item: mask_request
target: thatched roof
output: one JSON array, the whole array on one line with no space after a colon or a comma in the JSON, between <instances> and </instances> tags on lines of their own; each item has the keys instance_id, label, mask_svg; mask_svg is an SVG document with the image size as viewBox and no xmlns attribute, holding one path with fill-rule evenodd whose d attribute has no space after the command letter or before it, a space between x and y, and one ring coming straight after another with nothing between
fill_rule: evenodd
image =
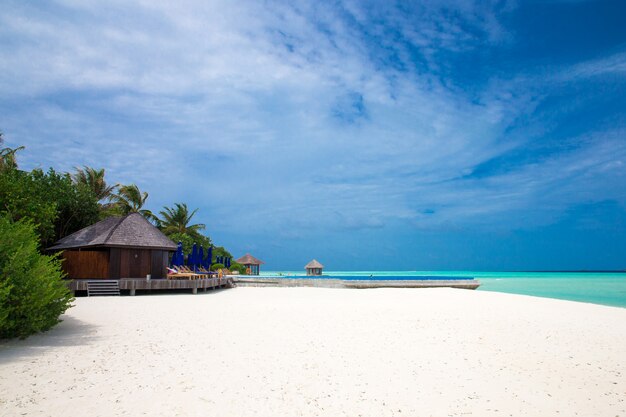
<instances>
[{"instance_id":1,"label":"thatched roof","mask_svg":"<svg viewBox=\"0 0 626 417\"><path fill-rule=\"evenodd\" d=\"M264 262L254 257L249 254L245 254L244 256L236 260L237 263L244 265L251 265L249 264L258 265L264 264Z\"/></svg>"},{"instance_id":2,"label":"thatched roof","mask_svg":"<svg viewBox=\"0 0 626 417\"><path fill-rule=\"evenodd\" d=\"M305 269L309 269L318 268L320 269L323 268L323 265L316 260L314 259L308 263L305 267Z\"/></svg>"},{"instance_id":3,"label":"thatched roof","mask_svg":"<svg viewBox=\"0 0 626 417\"><path fill-rule=\"evenodd\" d=\"M175 251L178 246L148 221L140 213L132 213L123 217L110 217L76 232L56 242L49 250L56 250L93 247L125 247L159 249Z\"/></svg>"}]
</instances>

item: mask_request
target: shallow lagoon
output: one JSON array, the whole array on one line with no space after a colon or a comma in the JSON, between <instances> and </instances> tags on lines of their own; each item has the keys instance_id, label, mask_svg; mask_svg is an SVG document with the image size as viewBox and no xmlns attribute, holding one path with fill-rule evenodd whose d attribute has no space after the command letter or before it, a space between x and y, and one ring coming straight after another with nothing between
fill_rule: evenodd
<instances>
[{"instance_id":1,"label":"shallow lagoon","mask_svg":"<svg viewBox=\"0 0 626 417\"><path fill-rule=\"evenodd\" d=\"M320 278L402 280L413 279L454 278L459 279L470 277L480 280L481 284L478 291L492 291L527 295L561 299L622 307L626 307L626 273L598 272L495 272L473 271L328 271ZM263 271L260 276L279 276L297 278L305 277L301 272L287 271Z\"/></svg>"}]
</instances>

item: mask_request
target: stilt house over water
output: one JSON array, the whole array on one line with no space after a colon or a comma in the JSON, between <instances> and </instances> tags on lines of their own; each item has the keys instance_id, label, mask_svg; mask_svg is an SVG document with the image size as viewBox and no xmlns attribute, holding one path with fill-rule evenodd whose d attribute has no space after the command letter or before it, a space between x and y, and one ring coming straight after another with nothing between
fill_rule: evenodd
<instances>
[{"instance_id":1,"label":"stilt house over water","mask_svg":"<svg viewBox=\"0 0 626 417\"><path fill-rule=\"evenodd\" d=\"M111 217L80 230L60 240L47 250L54 251L62 251L63 268L70 279L102 279L145 278L148 274L154 279L167 278L166 268L171 254L178 246L148 221L140 213L132 213L123 217Z\"/></svg>"},{"instance_id":2,"label":"stilt house over water","mask_svg":"<svg viewBox=\"0 0 626 417\"><path fill-rule=\"evenodd\" d=\"M260 265L265 263L249 254L247 254L242 257L236 260L236 262L245 266L247 275L259 275L260 269Z\"/></svg>"},{"instance_id":3,"label":"stilt house over water","mask_svg":"<svg viewBox=\"0 0 626 417\"><path fill-rule=\"evenodd\" d=\"M323 265L316 260L314 258L312 261L308 263L305 267L307 275L308 276L318 276L322 275Z\"/></svg>"}]
</instances>

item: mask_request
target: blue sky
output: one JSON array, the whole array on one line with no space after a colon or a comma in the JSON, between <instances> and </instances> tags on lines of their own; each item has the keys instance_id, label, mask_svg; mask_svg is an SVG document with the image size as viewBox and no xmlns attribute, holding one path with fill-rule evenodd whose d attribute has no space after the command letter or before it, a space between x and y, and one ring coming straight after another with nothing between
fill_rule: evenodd
<instances>
[{"instance_id":1,"label":"blue sky","mask_svg":"<svg viewBox=\"0 0 626 417\"><path fill-rule=\"evenodd\" d=\"M248 252L266 261L266 269L300 269L314 257L331 269L486 269L626 269L626 3L619 1L432 1L428 2L360 1L307 2L289 1L183 1L168 5L157 2L69 0L34 2L4 0L0 17L0 127L9 146L26 145L19 158L22 168L49 167L65 170L84 165L106 168L109 182L134 183L150 193L148 207L154 211L181 201L198 210L197 221L208 224L208 235L238 256Z\"/></svg>"}]
</instances>

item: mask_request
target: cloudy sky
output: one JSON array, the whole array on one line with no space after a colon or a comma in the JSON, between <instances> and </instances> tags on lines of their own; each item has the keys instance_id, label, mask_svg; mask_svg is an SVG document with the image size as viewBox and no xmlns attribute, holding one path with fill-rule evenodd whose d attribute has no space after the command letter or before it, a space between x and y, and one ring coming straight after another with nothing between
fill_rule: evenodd
<instances>
[{"instance_id":1,"label":"cloudy sky","mask_svg":"<svg viewBox=\"0 0 626 417\"><path fill-rule=\"evenodd\" d=\"M26 145L18 160L24 169L53 167L68 171L83 165L106 168L109 182L134 183L150 194L147 207L155 211L180 201L199 209L196 220L207 224L210 237L239 256L248 251L266 262L265 269L300 269L313 257L332 269L626 269L626 4L621 1L350 1L182 1L178 2L67 0L36 2L3 0L0 12L0 128L9 146Z\"/></svg>"}]
</instances>

